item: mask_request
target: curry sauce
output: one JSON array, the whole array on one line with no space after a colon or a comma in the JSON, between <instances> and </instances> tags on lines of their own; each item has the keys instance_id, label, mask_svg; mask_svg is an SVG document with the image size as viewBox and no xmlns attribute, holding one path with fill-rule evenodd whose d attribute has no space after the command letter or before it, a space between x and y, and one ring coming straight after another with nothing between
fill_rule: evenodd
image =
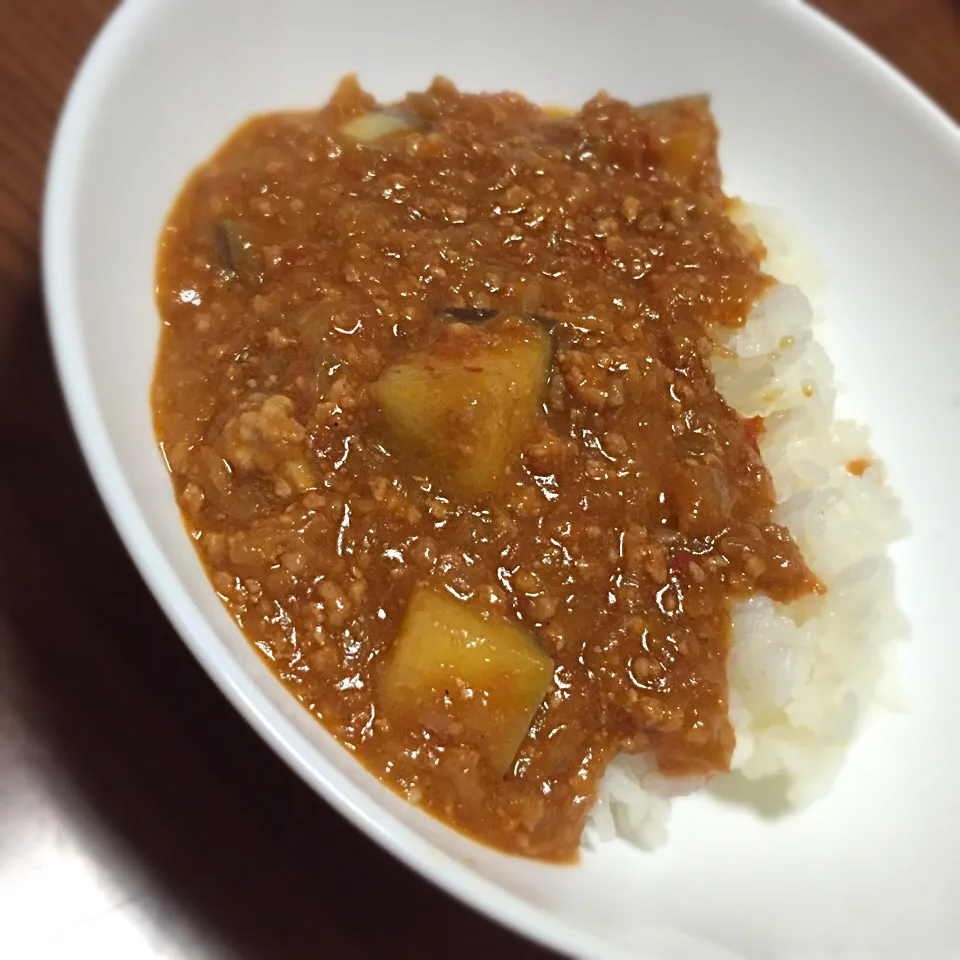
<instances>
[{"instance_id":1,"label":"curry sauce","mask_svg":"<svg viewBox=\"0 0 960 960\"><path fill-rule=\"evenodd\" d=\"M788 601L818 587L788 532L773 521L774 493L756 443L763 421L743 419L718 395L711 372L712 330L741 324L769 282L760 269L761 247L732 224L720 182L716 129L706 99L682 99L638 108L601 93L573 114L542 110L516 94L466 95L444 80L385 109L348 77L323 109L249 120L187 183L160 238L157 294L163 325L153 395L156 429L188 530L224 604L288 689L379 778L448 823L504 850L555 861L573 859L599 779L618 752L649 752L668 776L726 771L734 742L726 704L730 600L759 592Z\"/></svg>"}]
</instances>

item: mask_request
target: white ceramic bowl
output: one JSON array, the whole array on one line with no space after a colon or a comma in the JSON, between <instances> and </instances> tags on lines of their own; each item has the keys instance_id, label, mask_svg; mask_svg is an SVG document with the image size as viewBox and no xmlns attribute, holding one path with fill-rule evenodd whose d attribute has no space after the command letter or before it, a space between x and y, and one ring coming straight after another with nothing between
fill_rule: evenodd
<instances>
[{"instance_id":1,"label":"white ceramic bowl","mask_svg":"<svg viewBox=\"0 0 960 960\"><path fill-rule=\"evenodd\" d=\"M368 834L427 877L515 929L572 955L694 960L713 958L926 958L960 954L960 827L953 808L960 791L955 549L960 537L957 495L959 378L960 136L948 120L883 62L803 4L789 0L596 0L324 3L306 0L126 0L92 49L70 95L55 146L44 218L44 262L52 335L66 397L91 470L128 549L183 639L238 710L310 785ZM828 344L837 366L844 408L869 422L915 532L896 552L901 595L914 635L901 660L914 703L909 714L878 718L856 745L830 798L786 820L770 821L702 795L677 804L666 849L646 855L616 842L586 856L577 868L553 868L503 856L465 840L396 798L365 772L299 708L248 647L219 604L185 535L152 434L148 393L158 329L153 270L158 229L186 174L250 113L323 102L338 77L353 70L383 98L425 85L434 73L445 73L466 89L513 88L544 102L577 104L602 87L636 102L709 90L723 132L722 157L731 191L782 211L813 247L825 271Z\"/></svg>"}]
</instances>

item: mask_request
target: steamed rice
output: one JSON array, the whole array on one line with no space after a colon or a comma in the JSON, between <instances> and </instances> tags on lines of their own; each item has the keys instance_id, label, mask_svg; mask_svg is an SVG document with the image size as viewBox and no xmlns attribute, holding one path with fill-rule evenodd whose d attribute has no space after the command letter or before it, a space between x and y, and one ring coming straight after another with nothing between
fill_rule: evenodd
<instances>
[{"instance_id":1,"label":"steamed rice","mask_svg":"<svg viewBox=\"0 0 960 960\"><path fill-rule=\"evenodd\" d=\"M718 390L743 417L765 417L759 446L779 499L775 519L789 529L809 565L828 590L785 605L760 595L732 604L732 642L728 662L730 716L738 739L730 766L749 782L781 777L787 784L785 801L797 807L827 791L887 672L892 642L907 632L894 600L893 571L887 552L891 543L907 532L897 499L884 482L883 469L869 449L865 427L834 417L835 388L832 364L814 335L814 309L798 284L813 292L818 279L808 262L785 244L773 216L753 209L748 217L768 248L765 270L779 281L756 305L746 325L719 338L714 370ZM663 842L672 798L703 786L703 779L662 777L648 756L621 756L609 767L589 820L586 837L603 841L618 835L645 847ZM856 459L871 464L857 477L846 466Z\"/></svg>"}]
</instances>

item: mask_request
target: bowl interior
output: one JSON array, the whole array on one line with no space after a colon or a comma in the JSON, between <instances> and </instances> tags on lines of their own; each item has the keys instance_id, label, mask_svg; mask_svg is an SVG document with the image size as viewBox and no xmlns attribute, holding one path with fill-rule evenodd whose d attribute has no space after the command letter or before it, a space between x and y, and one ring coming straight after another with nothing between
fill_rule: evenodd
<instances>
[{"instance_id":1,"label":"bowl interior","mask_svg":"<svg viewBox=\"0 0 960 960\"><path fill-rule=\"evenodd\" d=\"M187 643L234 703L305 779L379 841L448 889L531 936L578 956L634 955L671 958L931 955L960 946L960 918L949 897L960 884L960 833L951 810L960 786L959 732L952 688L960 663L950 603L952 545L960 534L960 513L953 492L960 387L954 371L960 340L953 278L960 259L960 139L950 123L874 57L798 2L659 0L459 4L432 0L354 5L278 0L267 8L258 0L127 0L93 50L71 98L57 142L45 214L45 268L54 344L72 416L101 492L137 564ZM439 72L469 90L513 88L538 101L578 104L601 88L636 102L707 90L719 120L728 188L751 201L780 210L817 256L824 274L822 334L836 364L842 409L867 422L914 530L896 552L900 597L913 633L900 658L910 701L908 713L879 715L852 750L833 793L804 812L771 821L751 808L700 795L675 804L669 845L650 855L613 843L586 855L578 868L557 869L509 858L474 845L407 806L372 779L297 706L248 647L219 604L182 530L165 469L153 441L148 394L158 330L153 271L157 233L184 178L243 119L255 112L319 104L347 71L385 99L425 85Z\"/></svg>"}]
</instances>

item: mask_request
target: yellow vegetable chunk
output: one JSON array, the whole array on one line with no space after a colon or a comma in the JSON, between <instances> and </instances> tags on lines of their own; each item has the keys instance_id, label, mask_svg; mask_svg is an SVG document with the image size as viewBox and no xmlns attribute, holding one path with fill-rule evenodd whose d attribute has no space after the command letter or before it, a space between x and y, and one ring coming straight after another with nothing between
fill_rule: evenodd
<instances>
[{"instance_id":1,"label":"yellow vegetable chunk","mask_svg":"<svg viewBox=\"0 0 960 960\"><path fill-rule=\"evenodd\" d=\"M553 662L532 636L503 618L486 618L466 603L430 588L420 587L413 593L392 652L381 677L381 697L389 715L397 721L420 725L476 749L498 775L507 772L537 710L552 683Z\"/></svg>"},{"instance_id":2,"label":"yellow vegetable chunk","mask_svg":"<svg viewBox=\"0 0 960 960\"><path fill-rule=\"evenodd\" d=\"M388 368L371 389L400 451L424 459L437 475L467 493L481 494L494 488L517 452L539 409L549 369L551 352L550 334L540 322L509 319L495 324L450 324L434 343L410 354Z\"/></svg>"},{"instance_id":3,"label":"yellow vegetable chunk","mask_svg":"<svg viewBox=\"0 0 960 960\"><path fill-rule=\"evenodd\" d=\"M640 109L652 123L651 128L655 135L655 150L663 166L673 177L691 187L699 187L706 171L705 167L715 162L715 154L717 133L706 97L690 97L646 106Z\"/></svg>"},{"instance_id":4,"label":"yellow vegetable chunk","mask_svg":"<svg viewBox=\"0 0 960 960\"><path fill-rule=\"evenodd\" d=\"M398 113L385 110L377 110L361 114L344 123L340 129L342 133L360 142L367 143L390 135L407 133L422 125L419 119Z\"/></svg>"}]
</instances>

